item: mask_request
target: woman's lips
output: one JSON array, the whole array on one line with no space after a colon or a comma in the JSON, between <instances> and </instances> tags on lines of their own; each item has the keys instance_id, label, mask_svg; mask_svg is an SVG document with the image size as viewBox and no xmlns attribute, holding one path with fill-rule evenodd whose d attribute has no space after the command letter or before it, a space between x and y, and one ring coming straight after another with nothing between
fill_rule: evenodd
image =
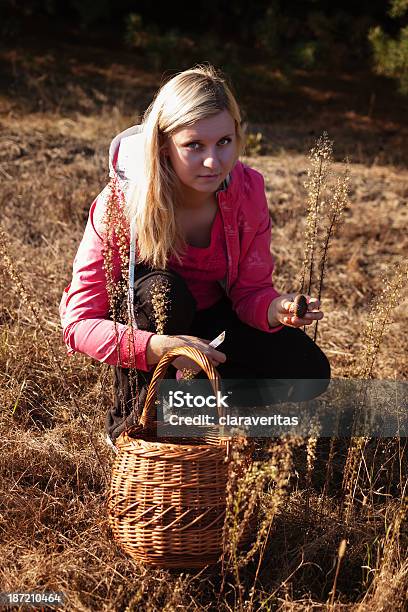
<instances>
[{"instance_id":1,"label":"woman's lips","mask_svg":"<svg viewBox=\"0 0 408 612\"><path fill-rule=\"evenodd\" d=\"M221 174L216 174L214 175L199 175L199 178L212 179L218 178L220 175Z\"/></svg>"}]
</instances>

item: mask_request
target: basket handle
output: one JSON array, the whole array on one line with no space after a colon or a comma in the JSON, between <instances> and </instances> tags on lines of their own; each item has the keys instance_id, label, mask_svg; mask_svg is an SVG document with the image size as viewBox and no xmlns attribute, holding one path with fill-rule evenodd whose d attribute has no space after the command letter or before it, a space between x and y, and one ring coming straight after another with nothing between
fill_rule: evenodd
<instances>
[{"instance_id":1,"label":"basket handle","mask_svg":"<svg viewBox=\"0 0 408 612\"><path fill-rule=\"evenodd\" d=\"M143 427L147 427L153 421L154 417L155 403L158 383L163 379L167 371L169 365L179 356L185 356L191 359L204 370L208 377L217 398L220 385L220 376L206 355L201 351L195 348L187 346L182 346L170 350L160 360L156 367L150 383L143 411L140 420ZM217 407L220 413L220 409L217 402Z\"/></svg>"}]
</instances>

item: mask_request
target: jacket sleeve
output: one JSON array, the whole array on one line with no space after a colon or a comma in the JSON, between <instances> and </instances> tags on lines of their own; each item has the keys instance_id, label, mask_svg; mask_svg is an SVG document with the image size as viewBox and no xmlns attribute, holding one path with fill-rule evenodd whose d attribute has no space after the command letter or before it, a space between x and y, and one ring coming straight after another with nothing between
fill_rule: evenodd
<instances>
[{"instance_id":1,"label":"jacket sleeve","mask_svg":"<svg viewBox=\"0 0 408 612\"><path fill-rule=\"evenodd\" d=\"M260 173L252 169L248 178L249 183L247 197L249 201L248 211L252 211L256 218L251 223L252 227L256 227L255 231L243 231L240 240L240 249L238 277L230 289L229 293L234 309L241 320L245 323L266 332L274 333L282 329L283 325L270 327L268 320L268 309L272 300L281 294L273 287L272 276L274 263L270 248L271 238L271 222L265 193L264 180Z\"/></svg>"},{"instance_id":2,"label":"jacket sleeve","mask_svg":"<svg viewBox=\"0 0 408 612\"><path fill-rule=\"evenodd\" d=\"M70 354L81 352L109 365L120 365L124 367L135 367L145 371L149 369L146 362L146 347L152 333L141 330L131 330L127 326L109 320L109 301L103 264L103 238L104 226L103 219L107 190L104 190L96 199L91 206L88 220L83 237L74 260L72 281L64 291L60 305L60 313L64 340ZM118 278L120 273L119 258L114 256L114 279Z\"/></svg>"}]
</instances>

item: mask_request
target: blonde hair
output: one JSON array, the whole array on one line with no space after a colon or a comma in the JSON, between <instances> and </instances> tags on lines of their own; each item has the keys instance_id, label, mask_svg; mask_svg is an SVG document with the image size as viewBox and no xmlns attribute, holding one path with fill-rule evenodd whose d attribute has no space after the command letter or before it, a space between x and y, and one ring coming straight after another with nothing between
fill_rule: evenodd
<instances>
[{"instance_id":1,"label":"blonde hair","mask_svg":"<svg viewBox=\"0 0 408 612\"><path fill-rule=\"evenodd\" d=\"M241 123L241 114L236 100L223 75L208 63L179 73L162 86L144 114L142 123L143 155L139 178L135 183L133 191L129 192L126 203L126 211L129 222L135 225L139 260L154 267L165 269L170 256L174 255L179 260L186 246L185 239L176 224L176 209L181 203L180 181L166 156L161 153L168 138L176 130L225 110L229 111L235 123L237 149L235 162L243 152L245 144L245 138Z\"/></svg>"}]
</instances>

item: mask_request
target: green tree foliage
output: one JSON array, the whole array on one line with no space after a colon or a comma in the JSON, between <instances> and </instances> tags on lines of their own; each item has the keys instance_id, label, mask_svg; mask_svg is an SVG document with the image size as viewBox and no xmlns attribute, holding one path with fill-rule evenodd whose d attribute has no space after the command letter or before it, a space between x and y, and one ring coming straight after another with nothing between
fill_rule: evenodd
<instances>
[{"instance_id":1,"label":"green tree foliage","mask_svg":"<svg viewBox=\"0 0 408 612\"><path fill-rule=\"evenodd\" d=\"M395 18L400 17L407 11L408 7L408 0L391 0L391 7L389 12L390 16Z\"/></svg>"},{"instance_id":2,"label":"green tree foliage","mask_svg":"<svg viewBox=\"0 0 408 612\"><path fill-rule=\"evenodd\" d=\"M369 39L374 54L375 70L379 74L398 79L400 91L407 96L408 93L408 26L401 27L396 38L385 33L379 25L369 30ZM391 0L391 6L389 11L389 15L394 18L400 18L408 12L408 0Z\"/></svg>"},{"instance_id":3,"label":"green tree foliage","mask_svg":"<svg viewBox=\"0 0 408 612\"><path fill-rule=\"evenodd\" d=\"M211 0L174 0L170 3L156 0L73 0L0 0L0 39L15 44L38 29L45 36L49 28L51 43L56 31L63 32L75 42L79 40L78 32L91 34L93 41L106 34L119 45L124 42L148 65L157 70L181 69L205 58L239 79L243 64L266 64L288 75L293 68L311 69L322 68L336 70L357 63L366 67L374 52L378 72L400 78L402 88L407 89L406 76L408 36L406 26L408 0L391 0L391 7L383 0L301 0L292 3L281 0Z\"/></svg>"}]
</instances>

